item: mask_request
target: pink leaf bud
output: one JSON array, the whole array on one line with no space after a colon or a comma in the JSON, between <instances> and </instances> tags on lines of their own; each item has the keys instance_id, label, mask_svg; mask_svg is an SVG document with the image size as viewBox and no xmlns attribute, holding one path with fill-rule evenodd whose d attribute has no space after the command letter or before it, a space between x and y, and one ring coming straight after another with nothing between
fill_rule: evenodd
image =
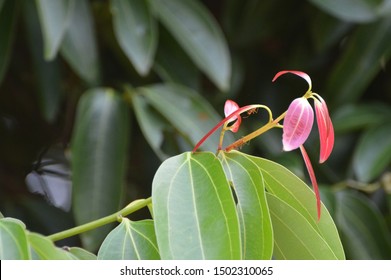
<instances>
[{"instance_id":1,"label":"pink leaf bud","mask_svg":"<svg viewBox=\"0 0 391 280\"><path fill-rule=\"evenodd\" d=\"M309 135L312 128L314 118L314 114L311 106L306 98L301 97L293 100L288 109L283 123L283 151L290 151L295 149L301 146L307 139Z\"/></svg>"}]
</instances>

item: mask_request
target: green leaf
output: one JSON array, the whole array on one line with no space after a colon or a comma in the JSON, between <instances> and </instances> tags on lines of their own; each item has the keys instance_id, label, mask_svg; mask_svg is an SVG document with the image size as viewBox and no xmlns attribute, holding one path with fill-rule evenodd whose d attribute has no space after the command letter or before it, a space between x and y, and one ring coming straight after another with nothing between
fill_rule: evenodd
<instances>
[{"instance_id":1,"label":"green leaf","mask_svg":"<svg viewBox=\"0 0 391 280\"><path fill-rule=\"evenodd\" d=\"M212 153L191 153L187 152L164 161L156 173L152 185L152 200L154 211L154 218L157 241L162 259L239 259L241 255L239 225L234 200L221 163Z\"/></svg>"},{"instance_id":2,"label":"green leaf","mask_svg":"<svg viewBox=\"0 0 391 280\"><path fill-rule=\"evenodd\" d=\"M0 219L3 219L4 217L4 216L0 211Z\"/></svg>"},{"instance_id":3,"label":"green leaf","mask_svg":"<svg viewBox=\"0 0 391 280\"><path fill-rule=\"evenodd\" d=\"M300 231L306 231L310 225L313 229L326 242L337 259L345 259L344 253L337 229L331 216L322 203L322 212L320 221L317 221L316 201L314 193L306 184L290 171L284 167L278 164L268 160L252 156L248 156L259 168L262 172L263 177L265 181L266 188L268 192L283 202L283 204L278 202L274 203L279 206L287 204L291 208L295 210L292 216L297 216L296 211L301 215L308 225L303 228L295 226L295 234L307 234ZM317 248L315 243L311 245L313 250L315 251L322 247L323 242ZM289 251L289 247L280 250L280 254L288 254L285 250ZM274 219L272 215L272 224L277 216L274 213ZM275 243L279 241L275 234ZM269 207L272 211L270 204Z\"/></svg>"},{"instance_id":4,"label":"green leaf","mask_svg":"<svg viewBox=\"0 0 391 280\"><path fill-rule=\"evenodd\" d=\"M271 259L273 251L273 233L268 206L266 201L264 180L261 172L256 164L255 164L244 154L235 152L229 153L220 153L221 158L227 178L229 179L237 197L237 210L239 218L242 244L242 259Z\"/></svg>"},{"instance_id":5,"label":"green leaf","mask_svg":"<svg viewBox=\"0 0 391 280\"><path fill-rule=\"evenodd\" d=\"M32 254L36 255L39 259L44 260L69 260L74 259L68 252L55 246L52 241L51 241L47 238L39 234L35 233L28 233L27 237L30 245L33 252Z\"/></svg>"},{"instance_id":6,"label":"green leaf","mask_svg":"<svg viewBox=\"0 0 391 280\"><path fill-rule=\"evenodd\" d=\"M376 20L380 17L387 15L391 13L391 1L389 0L382 1L366 0L309 0L316 6L326 12L342 20L362 23Z\"/></svg>"},{"instance_id":7,"label":"green leaf","mask_svg":"<svg viewBox=\"0 0 391 280\"><path fill-rule=\"evenodd\" d=\"M4 6L2 2L0 8L0 85L6 72L11 55L13 38L15 33L14 29L19 9L19 1L7 1Z\"/></svg>"},{"instance_id":8,"label":"green leaf","mask_svg":"<svg viewBox=\"0 0 391 280\"><path fill-rule=\"evenodd\" d=\"M98 253L98 259L101 260L156 260L160 259L154 228L153 220L144 220L135 222L123 217L121 224L116 227L105 239Z\"/></svg>"},{"instance_id":9,"label":"green leaf","mask_svg":"<svg viewBox=\"0 0 391 280\"><path fill-rule=\"evenodd\" d=\"M29 46L32 56L32 62L35 70L34 74L38 85L37 93L41 115L49 122L53 122L57 115L61 99L59 64L57 59L49 62L44 60L43 49L42 36L39 23L37 11L33 1L25 1L23 6L25 18L25 25L27 32L27 37Z\"/></svg>"},{"instance_id":10,"label":"green leaf","mask_svg":"<svg viewBox=\"0 0 391 280\"><path fill-rule=\"evenodd\" d=\"M9 217L5 217L7 218L3 218L7 221L18 224L25 230L26 230L26 225L20 220L15 218Z\"/></svg>"},{"instance_id":11,"label":"green leaf","mask_svg":"<svg viewBox=\"0 0 391 280\"><path fill-rule=\"evenodd\" d=\"M97 258L97 256L90 252L82 248L76 247L70 247L72 248L67 248L67 250L75 259L82 260L96 260Z\"/></svg>"},{"instance_id":12,"label":"green leaf","mask_svg":"<svg viewBox=\"0 0 391 280\"><path fill-rule=\"evenodd\" d=\"M386 123L368 130L361 137L354 153L353 160L353 167L356 175L360 181L369 182L379 176L391 162L391 123Z\"/></svg>"},{"instance_id":13,"label":"green leaf","mask_svg":"<svg viewBox=\"0 0 391 280\"><path fill-rule=\"evenodd\" d=\"M117 39L122 49L132 63L139 74L144 75L148 74L152 65L157 45L157 31L156 24L152 16L150 7L147 1L143 0L124 1L122 0L112 0L110 3L113 16L114 31Z\"/></svg>"},{"instance_id":14,"label":"green leaf","mask_svg":"<svg viewBox=\"0 0 391 280\"><path fill-rule=\"evenodd\" d=\"M391 107L385 104L381 103L368 103L366 104L362 104L356 105L352 104L348 104L342 107L337 111L333 113L333 118L334 128L336 132L348 132L354 130L365 128L375 125L379 124L384 123L391 117Z\"/></svg>"},{"instance_id":15,"label":"green leaf","mask_svg":"<svg viewBox=\"0 0 391 280\"><path fill-rule=\"evenodd\" d=\"M0 260L25 260L30 259L30 254L27 241L24 224L18 220L10 218L2 218L0 221Z\"/></svg>"},{"instance_id":16,"label":"green leaf","mask_svg":"<svg viewBox=\"0 0 391 280\"><path fill-rule=\"evenodd\" d=\"M328 80L326 90L329 95L334 97L336 104L340 105L358 100L374 77L381 70L381 61L387 61L391 54L391 45L388 40L391 36L391 18L389 17L381 21L358 27L349 40L343 54L333 70L331 75Z\"/></svg>"},{"instance_id":17,"label":"green leaf","mask_svg":"<svg viewBox=\"0 0 391 280\"><path fill-rule=\"evenodd\" d=\"M123 99L111 89L97 88L90 90L83 95L78 105L76 122L71 146L72 156L73 196L73 209L76 221L78 225L106 216L118 210L124 185L124 181L127 158L129 126L129 118L128 109ZM97 248L110 230L110 227L105 227L83 234L82 239L87 249L93 251Z\"/></svg>"},{"instance_id":18,"label":"green leaf","mask_svg":"<svg viewBox=\"0 0 391 280\"><path fill-rule=\"evenodd\" d=\"M275 243L274 244L274 255L277 259L292 260L319 260L324 259L328 260L345 259L336 255L332 248L322 236L300 212L280 198L270 193L267 193L267 199L272 219L273 230Z\"/></svg>"},{"instance_id":19,"label":"green leaf","mask_svg":"<svg viewBox=\"0 0 391 280\"><path fill-rule=\"evenodd\" d=\"M224 91L228 90L231 76L231 63L230 56L227 45L222 32L216 21L205 7L197 0L188 1L176 0L149 0L154 10L154 11L165 26L172 34L198 67L211 79L220 90Z\"/></svg>"},{"instance_id":20,"label":"green leaf","mask_svg":"<svg viewBox=\"0 0 391 280\"><path fill-rule=\"evenodd\" d=\"M185 87L171 84L155 85L137 89L138 93L147 98L148 102L168 120L181 134L188 142L187 150L192 148L200 140L201 136L205 134L219 122L221 118L204 98L195 92ZM219 138L218 133L214 133L205 143L201 148L206 150L213 151L217 149ZM229 143L234 141L232 134L227 134L225 138Z\"/></svg>"},{"instance_id":21,"label":"green leaf","mask_svg":"<svg viewBox=\"0 0 391 280\"><path fill-rule=\"evenodd\" d=\"M372 202L364 196L352 191L341 191L336 194L336 220L348 259L391 259L391 236L386 224L380 212Z\"/></svg>"},{"instance_id":22,"label":"green leaf","mask_svg":"<svg viewBox=\"0 0 391 280\"><path fill-rule=\"evenodd\" d=\"M95 85L98 83L100 74L99 69L98 53L92 14L90 9L89 2L85 0L75 1L74 8L71 17L69 26L66 32L60 49L61 53L76 73L84 80L91 85Z\"/></svg>"},{"instance_id":23,"label":"green leaf","mask_svg":"<svg viewBox=\"0 0 391 280\"><path fill-rule=\"evenodd\" d=\"M55 58L60 47L72 13L73 12L74 2L78 2L73 0L54 1L48 0L36 0L36 4L38 12L41 28L43 34L44 48L44 55L46 60L51 60Z\"/></svg>"}]
</instances>

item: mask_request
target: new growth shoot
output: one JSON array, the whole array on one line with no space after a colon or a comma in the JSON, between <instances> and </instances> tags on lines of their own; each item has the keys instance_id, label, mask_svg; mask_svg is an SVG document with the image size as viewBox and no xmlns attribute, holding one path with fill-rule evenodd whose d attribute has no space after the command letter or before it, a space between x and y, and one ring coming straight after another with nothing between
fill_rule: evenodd
<instances>
[{"instance_id":1,"label":"new growth shoot","mask_svg":"<svg viewBox=\"0 0 391 280\"><path fill-rule=\"evenodd\" d=\"M277 127L283 129L282 142L284 151L291 151L299 148L301 152L306 167L315 193L317 206L317 216L319 221L321 214L321 201L318 186L313 168L304 146L303 146L311 132L314 120L314 112L308 100L310 99L314 100L315 114L319 131L320 145L320 150L319 163L325 162L331 154L334 144L334 131L333 127L326 103L320 95L312 91L312 82L309 76L304 72L292 70L285 70L277 73L272 80L274 82L281 76L288 73L296 75L307 81L308 89L304 95L293 100L286 111L274 119L271 109L265 105L258 104L248 105L241 107L235 102L231 100L227 100L224 107L225 118L209 131L194 147L193 152L196 152L206 139L218 129L222 126L217 151L223 150L227 152L240 147L254 138L259 136L269 130ZM242 114L250 115L258 111L259 108L264 109L268 112L269 118L266 124L229 145L223 149L222 146L225 132L229 130L236 134L242 122ZM279 123L283 120L283 124Z\"/></svg>"}]
</instances>

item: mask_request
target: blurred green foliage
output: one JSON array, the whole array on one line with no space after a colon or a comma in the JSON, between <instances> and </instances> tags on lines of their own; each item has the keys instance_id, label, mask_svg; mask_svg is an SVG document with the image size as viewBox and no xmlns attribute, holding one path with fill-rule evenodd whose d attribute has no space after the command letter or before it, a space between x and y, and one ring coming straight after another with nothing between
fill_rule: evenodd
<instances>
[{"instance_id":1,"label":"blurred green foliage","mask_svg":"<svg viewBox=\"0 0 391 280\"><path fill-rule=\"evenodd\" d=\"M352 0L266 1L146 0L124 1L79 0L47 1L2 0L0 5L0 210L3 215L23 220L27 228L46 235L61 231L86 220L100 217L135 199L150 196L153 176L163 159L188 150L221 118L224 101L229 98L240 104L261 103L270 106L276 115L285 111L292 98L302 95L308 85L288 76L274 85L270 81L278 70L295 69L307 72L312 78L314 91L320 93L328 103L336 133L335 148L327 163L315 166L318 179L322 186L322 198L335 219L348 259L391 259L391 127L389 123L391 112L391 71L389 66L391 53L391 1ZM280 131L271 131L242 148L245 152L279 161L301 177L305 172L298 153L282 153ZM71 239L64 243L70 246L82 244L91 251L97 250L105 234L93 234ZM306 146L312 160L316 161L319 148L315 134ZM246 120L244 130L256 128L265 116L260 113ZM100 185L98 196L93 183L81 189L76 186L85 180ZM217 144L216 137L204 146L210 151ZM82 217L86 208L90 211L89 217ZM38 235L28 237L37 241L41 240ZM149 216L142 212L133 218ZM80 195L85 203L77 202ZM23 226L15 225L15 232ZM98 92L94 99L91 92Z\"/></svg>"}]
</instances>

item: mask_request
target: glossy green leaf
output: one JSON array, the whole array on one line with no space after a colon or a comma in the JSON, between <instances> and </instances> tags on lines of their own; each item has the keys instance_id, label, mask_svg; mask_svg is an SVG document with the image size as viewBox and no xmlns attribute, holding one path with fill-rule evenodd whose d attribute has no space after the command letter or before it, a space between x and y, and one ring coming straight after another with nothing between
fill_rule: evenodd
<instances>
[{"instance_id":1,"label":"glossy green leaf","mask_svg":"<svg viewBox=\"0 0 391 280\"><path fill-rule=\"evenodd\" d=\"M309 0L319 8L332 15L342 20L346 21L359 22L361 23L375 20L383 16L391 14L391 1L389 0L380 1L368 0Z\"/></svg>"},{"instance_id":2,"label":"glossy green leaf","mask_svg":"<svg viewBox=\"0 0 391 280\"><path fill-rule=\"evenodd\" d=\"M152 16L150 7L147 1L143 0L124 1L122 0L111 0L111 11L113 15L113 22L115 35L122 49L132 63L139 74L144 75L148 74L152 65L157 45L157 31L156 24Z\"/></svg>"},{"instance_id":3,"label":"glossy green leaf","mask_svg":"<svg viewBox=\"0 0 391 280\"><path fill-rule=\"evenodd\" d=\"M73 210L77 224L82 224L106 216L118 210L123 190L128 148L129 120L128 108L123 99L112 90L103 88L96 88L90 90L83 95L78 105L77 116L73 136L71 149L72 153L73 204ZM96 250L110 230L110 227L103 227L99 229L82 234L82 239L86 248L91 251Z\"/></svg>"},{"instance_id":4,"label":"glossy green leaf","mask_svg":"<svg viewBox=\"0 0 391 280\"><path fill-rule=\"evenodd\" d=\"M0 85L2 81L8 67L8 64L11 56L12 44L15 32L14 28L18 13L19 9L19 1L8 1L1 5L0 14Z\"/></svg>"},{"instance_id":5,"label":"glossy green leaf","mask_svg":"<svg viewBox=\"0 0 391 280\"><path fill-rule=\"evenodd\" d=\"M10 217L5 217L4 219L7 221L18 224L24 229L26 230L26 226L24 222L18 219Z\"/></svg>"},{"instance_id":6,"label":"glossy green leaf","mask_svg":"<svg viewBox=\"0 0 391 280\"><path fill-rule=\"evenodd\" d=\"M242 259L271 259L273 251L273 233L268 206L266 201L264 180L261 172L256 164L244 154L237 152L221 153L220 155L226 175L234 190L237 198L237 210L239 219L242 245Z\"/></svg>"},{"instance_id":7,"label":"glossy green leaf","mask_svg":"<svg viewBox=\"0 0 391 280\"><path fill-rule=\"evenodd\" d=\"M327 84L325 92L334 97L331 101L339 105L358 100L374 77L381 70L381 61L387 61L391 54L391 45L388 40L391 36L391 19L389 17L381 21L358 27L349 40L341 57L332 72Z\"/></svg>"},{"instance_id":8,"label":"glossy green leaf","mask_svg":"<svg viewBox=\"0 0 391 280\"><path fill-rule=\"evenodd\" d=\"M360 181L369 182L379 176L391 162L391 127L390 123L386 123L371 129L365 132L360 139L355 151L353 159L353 167L356 175Z\"/></svg>"},{"instance_id":9,"label":"glossy green leaf","mask_svg":"<svg viewBox=\"0 0 391 280\"><path fill-rule=\"evenodd\" d=\"M0 219L3 219L4 217L4 216L0 211Z\"/></svg>"},{"instance_id":10,"label":"glossy green leaf","mask_svg":"<svg viewBox=\"0 0 391 280\"><path fill-rule=\"evenodd\" d=\"M273 254L275 258L282 260L319 260L323 259L330 260L344 259L345 258L337 255L336 254L327 242L303 215L293 207L278 197L270 193L267 193L267 199L271 215L274 235L274 250Z\"/></svg>"},{"instance_id":11,"label":"glossy green leaf","mask_svg":"<svg viewBox=\"0 0 391 280\"><path fill-rule=\"evenodd\" d=\"M369 103L365 104L361 104L357 105L349 104L340 108L335 112L334 112L332 117L333 119L334 128L336 132L346 132L350 131L369 127L378 124L385 123L391 116L391 107L385 104L381 103Z\"/></svg>"},{"instance_id":12,"label":"glossy green leaf","mask_svg":"<svg viewBox=\"0 0 391 280\"><path fill-rule=\"evenodd\" d=\"M82 248L76 247L70 247L72 248L67 248L67 250L75 259L80 260L96 260L97 258L97 256L90 252Z\"/></svg>"},{"instance_id":13,"label":"glossy green leaf","mask_svg":"<svg viewBox=\"0 0 391 280\"><path fill-rule=\"evenodd\" d=\"M144 220L135 222L123 217L121 224L116 227L105 239L98 253L98 259L103 260L156 260L160 259L154 228L153 220Z\"/></svg>"},{"instance_id":14,"label":"glossy green leaf","mask_svg":"<svg viewBox=\"0 0 391 280\"><path fill-rule=\"evenodd\" d=\"M378 208L370 201L365 197L355 192L349 191L336 192L336 220L346 252L347 258L352 259L391 259L391 236L386 224Z\"/></svg>"},{"instance_id":15,"label":"glossy green leaf","mask_svg":"<svg viewBox=\"0 0 391 280\"><path fill-rule=\"evenodd\" d=\"M37 8L43 36L44 46L44 55L46 60L51 60L55 58L60 47L69 22L70 18L72 14L75 0L54 1L48 0L36 0Z\"/></svg>"},{"instance_id":16,"label":"glossy green leaf","mask_svg":"<svg viewBox=\"0 0 391 280\"><path fill-rule=\"evenodd\" d=\"M0 260L25 260L30 258L30 254L27 241L24 224L19 221L15 219L9 218L2 218L0 221Z\"/></svg>"},{"instance_id":17,"label":"glossy green leaf","mask_svg":"<svg viewBox=\"0 0 391 280\"><path fill-rule=\"evenodd\" d=\"M62 94L60 88L60 75L59 64L57 59L49 62L44 59L43 49L42 34L40 29L37 11L33 1L25 1L23 7L24 7L25 25L27 31L27 38L32 57L32 62L35 70L34 74L38 84L37 93L41 114L47 122L54 122L58 112Z\"/></svg>"},{"instance_id":18,"label":"glossy green leaf","mask_svg":"<svg viewBox=\"0 0 391 280\"><path fill-rule=\"evenodd\" d=\"M98 83L100 74L99 69L98 53L92 14L91 15L90 4L87 0L77 0L74 4L74 8L70 19L70 23L64 36L63 42L60 49L61 53L76 73L84 80L93 86Z\"/></svg>"},{"instance_id":19,"label":"glossy green leaf","mask_svg":"<svg viewBox=\"0 0 391 280\"><path fill-rule=\"evenodd\" d=\"M35 233L28 233L27 237L28 239L29 244L34 255L36 255L39 259L44 260L70 260L74 259L68 252L55 246L54 243L47 238L39 234Z\"/></svg>"},{"instance_id":20,"label":"glossy green leaf","mask_svg":"<svg viewBox=\"0 0 391 280\"><path fill-rule=\"evenodd\" d=\"M191 58L196 65L212 80L219 89L225 91L229 88L231 73L231 62L227 44L224 38L223 34L216 21L205 7L197 0L188 1L176 0L149 0L159 18L165 26L172 34Z\"/></svg>"},{"instance_id":21,"label":"glossy green leaf","mask_svg":"<svg viewBox=\"0 0 391 280\"><path fill-rule=\"evenodd\" d=\"M294 217L297 211L309 225L304 227L306 228L296 227L297 234L306 234L300 232L307 230L308 226L312 227L322 239L326 242L337 259L345 259L344 253L337 229L331 216L323 204L322 205L320 221L317 221L316 199L313 191L300 179L290 171L284 167L271 161L258 157L248 156L259 168L262 172L263 177L265 181L265 185L268 192L283 202L284 204L276 202L279 205L286 205L295 210ZM320 248L312 244L314 252ZM278 242L276 235L275 236L275 242ZM280 250L282 254L285 250ZM320 244L319 246L324 246Z\"/></svg>"},{"instance_id":22,"label":"glossy green leaf","mask_svg":"<svg viewBox=\"0 0 391 280\"><path fill-rule=\"evenodd\" d=\"M239 224L232 193L220 161L211 153L193 153L187 152L164 161L156 173L152 185L152 198L156 235L160 253L162 259L240 259L241 255Z\"/></svg>"},{"instance_id":23,"label":"glossy green leaf","mask_svg":"<svg viewBox=\"0 0 391 280\"><path fill-rule=\"evenodd\" d=\"M202 96L191 90L182 86L169 84L163 85L154 85L137 89L137 92L146 98L150 104L166 118L181 134L188 141L187 150L192 149L201 138L222 119ZM214 133L205 143L201 148L210 151L216 151L219 139L219 133ZM232 134L227 134L225 138L228 143L234 140Z\"/></svg>"}]
</instances>

